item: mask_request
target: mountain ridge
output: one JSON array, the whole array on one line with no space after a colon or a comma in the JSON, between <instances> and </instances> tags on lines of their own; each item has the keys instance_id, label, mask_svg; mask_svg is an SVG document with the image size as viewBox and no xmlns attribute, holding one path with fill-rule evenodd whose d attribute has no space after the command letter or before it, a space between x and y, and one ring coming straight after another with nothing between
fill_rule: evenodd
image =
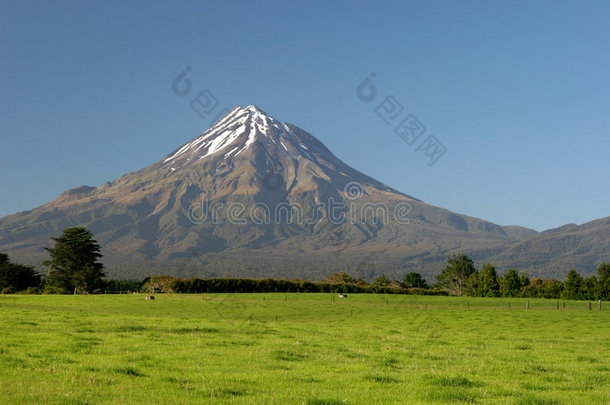
<instances>
[{"instance_id":1,"label":"mountain ridge","mask_svg":"<svg viewBox=\"0 0 610 405\"><path fill-rule=\"evenodd\" d=\"M96 236L102 245L109 274L122 277L149 275L151 271L194 276L218 275L320 278L336 270L344 270L359 276L372 277L382 272L398 276L407 269L430 275L439 272L450 253L467 252L480 261L497 259L501 266L508 265L511 251L524 256L528 246L537 251L530 259L535 259L546 242L538 242L536 231L524 227L500 225L433 206L381 183L344 163L314 136L294 125L277 120L251 104L244 108L236 107L210 128L151 165L95 187L81 186L64 191L57 199L34 209L0 218L0 249L27 263L38 264L43 258L50 238L69 226L87 226ZM516 260L528 270L531 263ZM590 267L598 259L585 261ZM230 211L244 207L238 214Z\"/></svg>"}]
</instances>

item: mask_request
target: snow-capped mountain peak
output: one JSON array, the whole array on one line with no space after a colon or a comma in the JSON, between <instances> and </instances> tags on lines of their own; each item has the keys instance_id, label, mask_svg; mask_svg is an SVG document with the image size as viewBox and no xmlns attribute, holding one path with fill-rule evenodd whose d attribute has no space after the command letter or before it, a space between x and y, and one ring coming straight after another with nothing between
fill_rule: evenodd
<instances>
[{"instance_id":1,"label":"snow-capped mountain peak","mask_svg":"<svg viewBox=\"0 0 610 405\"><path fill-rule=\"evenodd\" d=\"M308 140L298 135L301 131L268 115L261 109L253 104L243 108L238 106L233 109L209 129L196 138L187 143L166 157L162 162L174 167L209 157L224 154L225 158L238 156L253 145L258 139L261 143L289 154L295 159L301 155L305 158L315 160L310 152L314 146L308 144Z\"/></svg>"},{"instance_id":2,"label":"snow-capped mountain peak","mask_svg":"<svg viewBox=\"0 0 610 405\"><path fill-rule=\"evenodd\" d=\"M244 108L237 106L205 132L177 149L156 165L164 176L172 176L187 172L186 168L201 169L211 171L212 177L211 182L221 181L231 181L235 177L243 189L249 191L252 186L270 177L283 179L286 192L317 187L316 182L334 182L333 186L341 190L347 183L355 181L364 186L369 185L380 190L390 190L387 186L355 170L340 160L314 136L294 125L277 120L255 105L249 105ZM241 176L241 170L249 170L256 179L250 182L247 176ZM232 174L234 168L241 169Z\"/></svg>"},{"instance_id":3,"label":"snow-capped mountain peak","mask_svg":"<svg viewBox=\"0 0 610 405\"><path fill-rule=\"evenodd\" d=\"M97 187L81 187L65 192L56 200L36 209L0 219L0 248L42 261L45 253L40 247L68 226L87 226L103 241L105 253L117 272L133 271L133 264L147 272L154 265L182 270L187 265L197 269L206 268L251 271L267 271L280 263L287 268L301 269L304 275L315 266L325 270L340 264L352 269L359 268L378 252L388 260L387 268L444 263L447 254L478 246L486 251L496 251L514 238L497 225L430 206L395 190L345 164L312 135L294 125L279 121L253 105L235 108L206 131L180 147L160 161ZM316 264L313 259L323 253L327 259Z\"/></svg>"}]
</instances>

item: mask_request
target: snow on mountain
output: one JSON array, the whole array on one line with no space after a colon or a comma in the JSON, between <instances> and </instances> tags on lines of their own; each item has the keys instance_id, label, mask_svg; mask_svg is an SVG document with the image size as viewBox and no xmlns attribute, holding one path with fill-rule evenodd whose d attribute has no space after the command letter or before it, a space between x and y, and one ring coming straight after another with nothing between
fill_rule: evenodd
<instances>
[{"instance_id":1,"label":"snow on mountain","mask_svg":"<svg viewBox=\"0 0 610 405\"><path fill-rule=\"evenodd\" d=\"M308 140L302 138L285 123L281 122L270 116L256 106L250 105L245 108L236 107L209 129L198 137L187 143L164 159L163 163L172 164L180 158L183 165L188 161L202 159L224 151L226 157L237 156L252 145L259 139L263 142L270 142L274 145L281 145L285 152L294 154L301 154L311 160L316 160L306 151L316 146L312 145L307 146ZM291 145L290 151L286 144Z\"/></svg>"},{"instance_id":2,"label":"snow on mountain","mask_svg":"<svg viewBox=\"0 0 610 405\"><path fill-rule=\"evenodd\" d=\"M275 119L256 106L236 107L210 128L154 164L97 187L80 187L63 193L58 199L35 209L0 219L0 249L25 262L35 264L45 259L47 242L68 226L86 226L95 234L103 247L106 263L113 275L135 276L134 268L140 276L154 267L176 274L177 269L189 269L189 274L205 275L212 271L227 275L285 276L289 273L307 278L322 276L330 267L366 275L367 271L399 269L408 264L429 272L445 261L448 253L469 250L496 254L517 238L510 236L498 225L435 207L397 191L345 164L314 136L294 125ZM263 208L264 218L258 217Z\"/></svg>"}]
</instances>

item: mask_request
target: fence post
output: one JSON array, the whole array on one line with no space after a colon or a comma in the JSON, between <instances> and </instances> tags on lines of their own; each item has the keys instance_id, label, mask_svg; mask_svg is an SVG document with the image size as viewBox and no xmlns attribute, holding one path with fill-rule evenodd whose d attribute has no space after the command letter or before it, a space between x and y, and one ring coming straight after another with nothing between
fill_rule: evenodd
<instances>
[{"instance_id":1,"label":"fence post","mask_svg":"<svg viewBox=\"0 0 610 405\"><path fill-rule=\"evenodd\" d=\"M529 300L527 300L526 303L526 309L529 309Z\"/></svg>"},{"instance_id":2,"label":"fence post","mask_svg":"<svg viewBox=\"0 0 610 405\"><path fill-rule=\"evenodd\" d=\"M592 305L590 301L588 304L588 309L591 310L592 309Z\"/></svg>"},{"instance_id":3,"label":"fence post","mask_svg":"<svg viewBox=\"0 0 610 405\"><path fill-rule=\"evenodd\" d=\"M601 311L602 305L602 301L600 298L598 301L598 310Z\"/></svg>"}]
</instances>

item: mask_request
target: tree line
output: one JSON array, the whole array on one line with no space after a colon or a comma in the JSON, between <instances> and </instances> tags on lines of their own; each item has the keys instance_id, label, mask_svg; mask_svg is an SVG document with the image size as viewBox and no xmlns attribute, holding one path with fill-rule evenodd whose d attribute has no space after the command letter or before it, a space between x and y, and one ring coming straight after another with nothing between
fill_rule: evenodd
<instances>
[{"instance_id":1,"label":"tree line","mask_svg":"<svg viewBox=\"0 0 610 405\"><path fill-rule=\"evenodd\" d=\"M194 293L239 292L319 292L342 293L381 293L469 296L480 297L528 297L594 300L610 300L610 264L604 263L599 266L595 275L584 277L574 270L570 270L563 282L553 279L532 278L512 268L500 277L492 264L485 264L480 271L474 266L473 260L464 254L450 256L446 266L436 278L436 282L430 285L420 273L408 272L402 280L391 280L383 274L371 283L343 272L336 273L321 281L269 279L216 278L203 279L197 278L183 279L167 276L154 276L141 280L104 280L103 264L99 262L102 256L100 246L86 228L74 227L65 229L60 237L52 238L56 245L45 249L51 258L42 263L48 268L47 274L38 274L33 267L12 263L7 255L0 253L0 292L5 294L18 292L33 293L93 293L127 291Z\"/></svg>"},{"instance_id":2,"label":"tree line","mask_svg":"<svg viewBox=\"0 0 610 405\"><path fill-rule=\"evenodd\" d=\"M483 297L517 297L556 298L576 300L610 300L610 264L602 263L596 270L597 275L583 277L574 269L569 271L564 282L553 279L528 278L529 276L514 269L510 269L502 276L498 276L495 267L491 264L485 264L482 270L478 271L469 257L463 254L449 257L447 266L437 277L437 287L447 291L453 295Z\"/></svg>"},{"instance_id":3,"label":"tree line","mask_svg":"<svg viewBox=\"0 0 610 405\"><path fill-rule=\"evenodd\" d=\"M167 276L153 276L144 280L141 290L150 293L160 292L177 293L250 293L293 292L350 293L412 294L425 295L449 295L445 291L437 289L414 287L399 283L392 283L384 276L379 278L373 283L367 283L362 280L353 280L345 273L337 273L322 281L271 279L213 278L203 279L199 278L183 279Z\"/></svg>"}]
</instances>

